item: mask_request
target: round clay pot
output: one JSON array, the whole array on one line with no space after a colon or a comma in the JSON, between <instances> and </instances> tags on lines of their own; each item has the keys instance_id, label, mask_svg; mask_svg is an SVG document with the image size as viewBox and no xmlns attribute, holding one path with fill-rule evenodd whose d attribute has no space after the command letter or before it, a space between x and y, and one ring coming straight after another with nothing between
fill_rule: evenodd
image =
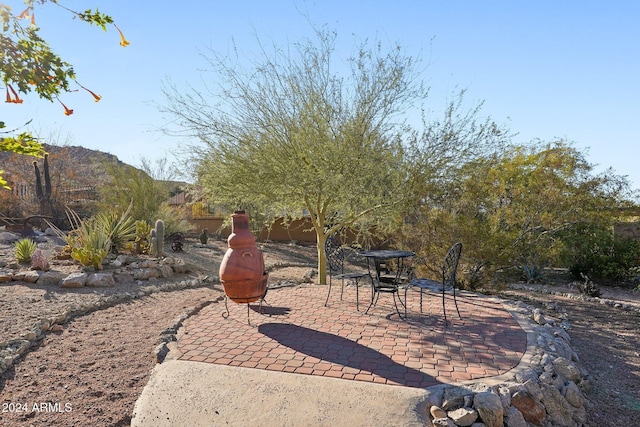
<instances>
[{"instance_id":1,"label":"round clay pot","mask_svg":"<svg viewBox=\"0 0 640 427\"><path fill-rule=\"evenodd\" d=\"M248 215L243 211L236 211L232 216L232 232L228 238L228 248L223 258L220 268L219 275L227 297L237 303L247 303L257 301L265 295L267 286L268 275L264 270L264 260L262 252L258 249L255 243L255 238L250 231Z\"/></svg>"}]
</instances>

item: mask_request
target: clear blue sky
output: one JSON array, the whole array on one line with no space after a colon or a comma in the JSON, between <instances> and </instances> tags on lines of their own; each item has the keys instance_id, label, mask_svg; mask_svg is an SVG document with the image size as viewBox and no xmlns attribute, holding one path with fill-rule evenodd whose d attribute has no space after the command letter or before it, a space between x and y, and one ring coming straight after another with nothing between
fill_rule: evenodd
<instances>
[{"instance_id":1,"label":"clear blue sky","mask_svg":"<svg viewBox=\"0 0 640 427\"><path fill-rule=\"evenodd\" d=\"M156 105L165 102L160 88L167 77L179 85L200 82L200 70L208 65L199 54L209 48L227 52L233 39L243 53L256 51L256 37L282 45L310 35L310 27L301 13L306 13L315 24L326 24L338 32L340 45L351 49L356 39L376 39L386 43L399 42L409 54L421 54L430 61L424 77L432 89L429 107L441 111L449 95L458 88L466 88L468 102L485 101L483 112L518 133L516 143L538 138L547 142L561 137L575 142L579 149L588 149L588 160L601 168L612 167L619 175L627 175L635 188L640 188L640 18L640 2L633 0L602 1L580 0L497 1L453 0L338 1L264 0L225 2L209 0L180 1L148 0L59 1L76 11L96 7L113 16L131 44L126 48L119 47L119 36L111 26L107 33L72 19L53 4L36 8L36 20L43 34L62 57L73 64L80 82L104 97L98 104L82 92L63 95L62 100L76 112L70 117L62 115L62 107L29 95L22 105L2 104L1 116L10 128L33 118L31 129L41 135L57 134L59 141L112 153L125 162L138 166L141 159L172 158L172 149L184 142L164 135L156 130L164 121ZM4 1L19 11L23 5L19 0Z\"/></svg>"}]
</instances>

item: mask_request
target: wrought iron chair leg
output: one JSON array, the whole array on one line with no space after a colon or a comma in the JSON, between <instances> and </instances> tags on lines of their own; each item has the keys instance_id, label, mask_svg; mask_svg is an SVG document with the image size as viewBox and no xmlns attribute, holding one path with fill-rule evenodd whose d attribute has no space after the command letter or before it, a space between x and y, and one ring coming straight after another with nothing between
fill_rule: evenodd
<instances>
[{"instance_id":1,"label":"wrought iron chair leg","mask_svg":"<svg viewBox=\"0 0 640 427\"><path fill-rule=\"evenodd\" d=\"M355 278L354 281L354 282L356 289L356 303L357 311L359 311L359 278Z\"/></svg>"},{"instance_id":2,"label":"wrought iron chair leg","mask_svg":"<svg viewBox=\"0 0 640 427\"><path fill-rule=\"evenodd\" d=\"M380 296L380 292L378 291L379 292L372 291L372 300L369 306L365 312L365 314L368 314L368 312L372 306L376 305L378 300Z\"/></svg>"},{"instance_id":3,"label":"wrought iron chair leg","mask_svg":"<svg viewBox=\"0 0 640 427\"><path fill-rule=\"evenodd\" d=\"M460 319L462 319L461 315L460 314L457 302L456 294L455 289L454 287L453 292L454 301L456 309L456 310Z\"/></svg>"},{"instance_id":4,"label":"wrought iron chair leg","mask_svg":"<svg viewBox=\"0 0 640 427\"><path fill-rule=\"evenodd\" d=\"M401 301L399 296L396 297L396 293L398 292L394 292L392 295L395 308L400 318L402 318L402 316L397 303L396 299L400 300L400 301L402 305L402 301Z\"/></svg>"},{"instance_id":5,"label":"wrought iron chair leg","mask_svg":"<svg viewBox=\"0 0 640 427\"><path fill-rule=\"evenodd\" d=\"M331 274L330 272L329 288L326 300L324 306L325 304L325 308L328 304L328 302L330 295L332 285Z\"/></svg>"},{"instance_id":6,"label":"wrought iron chair leg","mask_svg":"<svg viewBox=\"0 0 640 427\"><path fill-rule=\"evenodd\" d=\"M448 323L446 313L445 296L444 285L443 288L442 295L442 299L444 318L444 326L447 327L448 325Z\"/></svg>"},{"instance_id":7,"label":"wrought iron chair leg","mask_svg":"<svg viewBox=\"0 0 640 427\"><path fill-rule=\"evenodd\" d=\"M404 319L407 320L408 313L407 312L407 294L409 286L406 286L404 290Z\"/></svg>"}]
</instances>

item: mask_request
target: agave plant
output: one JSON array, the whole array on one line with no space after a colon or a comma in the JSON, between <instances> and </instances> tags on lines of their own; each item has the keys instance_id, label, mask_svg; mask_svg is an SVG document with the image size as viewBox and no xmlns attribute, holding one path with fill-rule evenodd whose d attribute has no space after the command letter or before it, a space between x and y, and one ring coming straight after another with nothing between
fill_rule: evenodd
<instances>
[{"instance_id":1,"label":"agave plant","mask_svg":"<svg viewBox=\"0 0 640 427\"><path fill-rule=\"evenodd\" d=\"M20 240L15 243L15 256L18 262L23 263L27 263L31 261L33 255L36 250L37 246L35 242L29 238L25 238Z\"/></svg>"},{"instance_id":2,"label":"agave plant","mask_svg":"<svg viewBox=\"0 0 640 427\"><path fill-rule=\"evenodd\" d=\"M125 247L127 241L135 237L135 224L129 215L130 207L120 216L110 213L103 213L87 219L81 219L75 211L68 209L67 216L74 230L66 234L50 223L49 224L61 238L65 240L71 251L71 257L85 266L92 266L97 269L101 269L104 259L112 250L116 251ZM117 242L114 246L114 237Z\"/></svg>"}]
</instances>

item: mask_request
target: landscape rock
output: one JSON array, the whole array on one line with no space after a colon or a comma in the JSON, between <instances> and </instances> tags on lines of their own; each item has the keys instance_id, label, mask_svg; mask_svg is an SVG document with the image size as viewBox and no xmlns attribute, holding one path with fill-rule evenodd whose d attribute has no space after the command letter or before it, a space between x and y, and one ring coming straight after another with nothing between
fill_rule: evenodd
<instances>
[{"instance_id":1,"label":"landscape rock","mask_svg":"<svg viewBox=\"0 0 640 427\"><path fill-rule=\"evenodd\" d=\"M553 361L553 365L556 372L561 375L567 380L572 381L578 383L582 377L580 371L574 363L567 359L562 357L559 357Z\"/></svg>"},{"instance_id":2,"label":"landscape rock","mask_svg":"<svg viewBox=\"0 0 640 427\"><path fill-rule=\"evenodd\" d=\"M560 391L569 404L577 408L583 406L584 402L584 398L579 388L573 381L569 381L565 387Z\"/></svg>"},{"instance_id":3,"label":"landscape rock","mask_svg":"<svg viewBox=\"0 0 640 427\"><path fill-rule=\"evenodd\" d=\"M473 395L472 391L468 389L460 387L452 387L445 390L443 397L442 407L445 411L449 411L457 409L463 407L465 402L464 401L465 396Z\"/></svg>"},{"instance_id":4,"label":"landscape rock","mask_svg":"<svg viewBox=\"0 0 640 427\"><path fill-rule=\"evenodd\" d=\"M446 418L437 418L432 421L432 423L434 427L457 427L455 423L450 419L445 417Z\"/></svg>"},{"instance_id":5,"label":"landscape rock","mask_svg":"<svg viewBox=\"0 0 640 427\"><path fill-rule=\"evenodd\" d=\"M432 406L430 409L430 413L433 418L446 418L447 416L447 412L438 406Z\"/></svg>"},{"instance_id":6,"label":"landscape rock","mask_svg":"<svg viewBox=\"0 0 640 427\"><path fill-rule=\"evenodd\" d=\"M543 395L542 402L553 426L572 426L576 423L573 422L573 412L571 407L556 387L542 384Z\"/></svg>"},{"instance_id":7,"label":"landscape rock","mask_svg":"<svg viewBox=\"0 0 640 427\"><path fill-rule=\"evenodd\" d=\"M83 287L86 285L88 274L83 272L76 273L72 273L63 279L62 278L61 288L78 288Z\"/></svg>"},{"instance_id":8,"label":"landscape rock","mask_svg":"<svg viewBox=\"0 0 640 427\"><path fill-rule=\"evenodd\" d=\"M541 325L545 325L547 322L545 318L540 309L535 309L533 312L533 319L537 324Z\"/></svg>"},{"instance_id":9,"label":"landscape rock","mask_svg":"<svg viewBox=\"0 0 640 427\"><path fill-rule=\"evenodd\" d=\"M472 408L467 407L463 407L447 413L448 418L449 418L458 426L464 427L468 427L472 425L478 418L478 412Z\"/></svg>"},{"instance_id":10,"label":"landscape rock","mask_svg":"<svg viewBox=\"0 0 640 427\"><path fill-rule=\"evenodd\" d=\"M93 273L87 278L86 285L88 287L111 287L115 285L115 280L112 274L108 273Z\"/></svg>"},{"instance_id":11,"label":"landscape rock","mask_svg":"<svg viewBox=\"0 0 640 427\"><path fill-rule=\"evenodd\" d=\"M0 243L10 244L20 240L20 237L12 233L7 232L4 232L0 233Z\"/></svg>"},{"instance_id":12,"label":"landscape rock","mask_svg":"<svg viewBox=\"0 0 640 427\"><path fill-rule=\"evenodd\" d=\"M541 403L526 391L517 391L512 397L512 406L518 409L521 413L526 421L538 426L542 426L546 416L545 410Z\"/></svg>"},{"instance_id":13,"label":"landscape rock","mask_svg":"<svg viewBox=\"0 0 640 427\"><path fill-rule=\"evenodd\" d=\"M522 413L515 407L511 406L505 413L505 417L504 422L507 427L528 427L527 423Z\"/></svg>"},{"instance_id":14,"label":"landscape rock","mask_svg":"<svg viewBox=\"0 0 640 427\"><path fill-rule=\"evenodd\" d=\"M9 282L13 280L13 274L11 271L5 270L0 270L0 283Z\"/></svg>"},{"instance_id":15,"label":"landscape rock","mask_svg":"<svg viewBox=\"0 0 640 427\"><path fill-rule=\"evenodd\" d=\"M501 399L497 394L489 392L482 392L475 395L474 400L474 406L481 418L484 424L489 427L502 427L504 416Z\"/></svg>"},{"instance_id":16,"label":"landscape rock","mask_svg":"<svg viewBox=\"0 0 640 427\"><path fill-rule=\"evenodd\" d=\"M58 271L48 271L41 274L39 278L37 283L40 285L51 285L56 286L60 285L64 278L68 277L65 273Z\"/></svg>"},{"instance_id":17,"label":"landscape rock","mask_svg":"<svg viewBox=\"0 0 640 427\"><path fill-rule=\"evenodd\" d=\"M517 381L520 383L524 383L529 380L532 379L538 380L538 374L535 369L531 368L528 368L522 371L518 372L517 372L515 376Z\"/></svg>"}]
</instances>

